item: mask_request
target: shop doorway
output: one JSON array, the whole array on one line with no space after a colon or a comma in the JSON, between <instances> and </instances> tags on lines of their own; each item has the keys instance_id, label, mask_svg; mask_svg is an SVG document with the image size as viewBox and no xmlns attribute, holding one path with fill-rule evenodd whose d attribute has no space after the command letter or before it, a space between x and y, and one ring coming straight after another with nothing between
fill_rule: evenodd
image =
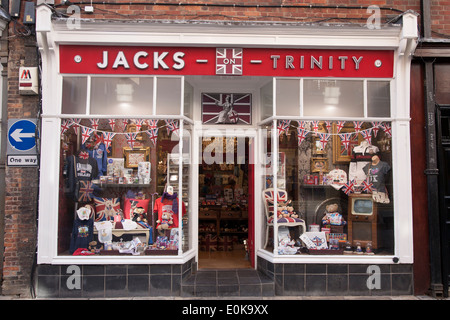
<instances>
[{"instance_id":1,"label":"shop doorway","mask_svg":"<svg viewBox=\"0 0 450 320\"><path fill-rule=\"evenodd\" d=\"M199 170L199 212L198 231L199 246L198 267L202 269L227 269L250 268L255 264L252 260L253 252L253 183L253 173L254 167L250 160L253 138L232 136L222 137L205 137L201 138Z\"/></svg>"}]
</instances>

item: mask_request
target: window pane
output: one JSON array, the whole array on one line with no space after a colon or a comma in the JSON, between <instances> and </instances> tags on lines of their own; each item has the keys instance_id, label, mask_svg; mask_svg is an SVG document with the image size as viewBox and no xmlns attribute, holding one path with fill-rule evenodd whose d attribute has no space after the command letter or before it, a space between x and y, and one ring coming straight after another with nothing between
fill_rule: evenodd
<instances>
[{"instance_id":1,"label":"window pane","mask_svg":"<svg viewBox=\"0 0 450 320\"><path fill-rule=\"evenodd\" d=\"M87 83L87 77L63 77L62 104L62 114L85 114L86 112Z\"/></svg>"},{"instance_id":2,"label":"window pane","mask_svg":"<svg viewBox=\"0 0 450 320\"><path fill-rule=\"evenodd\" d=\"M273 114L273 80L269 82L269 83L262 87L260 92L261 96L261 106L262 104L261 113L261 120L263 120L272 116Z\"/></svg>"},{"instance_id":3,"label":"window pane","mask_svg":"<svg viewBox=\"0 0 450 320\"><path fill-rule=\"evenodd\" d=\"M276 92L276 112L277 116L300 116L300 80L294 80L278 79L276 82L277 89Z\"/></svg>"},{"instance_id":4,"label":"window pane","mask_svg":"<svg viewBox=\"0 0 450 320\"><path fill-rule=\"evenodd\" d=\"M157 86L156 109L156 114L161 115L181 115L181 78L157 78Z\"/></svg>"},{"instance_id":5,"label":"window pane","mask_svg":"<svg viewBox=\"0 0 450 320\"><path fill-rule=\"evenodd\" d=\"M153 90L153 78L146 77L144 78L136 77L132 78L124 77L119 78L113 77L92 77L92 83L90 113L102 115L108 114L123 115L147 115L152 114Z\"/></svg>"},{"instance_id":6,"label":"window pane","mask_svg":"<svg viewBox=\"0 0 450 320\"><path fill-rule=\"evenodd\" d=\"M343 122L319 120L311 121L291 121L285 130L278 135L278 147L279 163L278 167L279 207L276 217L278 218L278 250L275 254L286 255L297 255L314 254L318 248L332 250L329 254L343 255L347 245L349 253L356 256L361 248L362 254L389 255L394 254L394 224L391 137L391 123L354 122L350 120ZM304 231L310 242L299 239ZM277 129L288 120L278 120ZM282 220L290 221L288 225Z\"/></svg>"},{"instance_id":7,"label":"window pane","mask_svg":"<svg viewBox=\"0 0 450 320\"><path fill-rule=\"evenodd\" d=\"M368 115L370 117L390 117L390 83L387 81L367 81L367 93Z\"/></svg>"},{"instance_id":8,"label":"window pane","mask_svg":"<svg viewBox=\"0 0 450 320\"><path fill-rule=\"evenodd\" d=\"M342 117L360 117L364 116L363 89L363 81L355 80L304 80L304 116Z\"/></svg>"},{"instance_id":9,"label":"window pane","mask_svg":"<svg viewBox=\"0 0 450 320\"><path fill-rule=\"evenodd\" d=\"M76 132L73 125L61 134L61 158L58 229L58 255L72 255L77 249L86 248L95 254L118 255L136 253L143 255L177 255L181 241L179 229L181 219L186 212L188 195L183 192L183 197L175 197L175 193L161 199L163 193L168 191L167 183L175 173L179 178L178 167L168 162L169 154L176 149L179 142L174 129L179 127L178 120L172 120L170 128L165 120L116 119L113 129L109 119L99 119L96 129L90 119L82 119ZM81 130L85 135L87 129L94 129L85 142L79 140ZM173 210L173 204L182 199L181 211ZM174 192L178 191L178 185L174 185ZM72 120L63 118L63 123ZM84 210L88 216L83 217Z\"/></svg>"},{"instance_id":10,"label":"window pane","mask_svg":"<svg viewBox=\"0 0 450 320\"><path fill-rule=\"evenodd\" d=\"M185 87L184 90L184 115L187 117L192 119L193 115L193 88L190 84L185 81L184 83Z\"/></svg>"}]
</instances>

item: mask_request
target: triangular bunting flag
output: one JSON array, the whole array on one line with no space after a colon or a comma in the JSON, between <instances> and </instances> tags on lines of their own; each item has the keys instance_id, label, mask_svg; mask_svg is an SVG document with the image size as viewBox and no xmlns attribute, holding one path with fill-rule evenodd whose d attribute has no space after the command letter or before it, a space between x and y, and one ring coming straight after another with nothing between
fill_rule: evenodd
<instances>
[{"instance_id":1,"label":"triangular bunting flag","mask_svg":"<svg viewBox=\"0 0 450 320\"><path fill-rule=\"evenodd\" d=\"M115 133L111 132L103 132L103 141L105 145L105 146L107 150L110 146L112 142L112 140L115 135Z\"/></svg>"},{"instance_id":2,"label":"triangular bunting flag","mask_svg":"<svg viewBox=\"0 0 450 320\"><path fill-rule=\"evenodd\" d=\"M90 119L91 125L91 126L94 130L98 130L99 123L99 119Z\"/></svg>"},{"instance_id":3,"label":"triangular bunting flag","mask_svg":"<svg viewBox=\"0 0 450 320\"><path fill-rule=\"evenodd\" d=\"M137 133L125 133L125 134L127 141L128 145L132 148L134 147L134 142L135 144L136 140Z\"/></svg>"},{"instance_id":4,"label":"triangular bunting flag","mask_svg":"<svg viewBox=\"0 0 450 320\"><path fill-rule=\"evenodd\" d=\"M114 131L115 126L116 122L116 120L114 119L108 119L108 121L112 131Z\"/></svg>"},{"instance_id":5,"label":"triangular bunting flag","mask_svg":"<svg viewBox=\"0 0 450 320\"><path fill-rule=\"evenodd\" d=\"M82 144L84 144L89 138L94 131L94 129L82 126L81 128L82 136Z\"/></svg>"}]
</instances>

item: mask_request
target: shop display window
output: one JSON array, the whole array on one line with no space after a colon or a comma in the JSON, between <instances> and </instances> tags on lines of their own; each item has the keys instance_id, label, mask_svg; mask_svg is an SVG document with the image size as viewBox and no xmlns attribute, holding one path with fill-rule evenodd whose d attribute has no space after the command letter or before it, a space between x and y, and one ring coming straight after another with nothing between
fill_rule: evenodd
<instances>
[{"instance_id":1,"label":"shop display window","mask_svg":"<svg viewBox=\"0 0 450 320\"><path fill-rule=\"evenodd\" d=\"M389 255L394 253L394 229L391 136L391 121L338 121L318 120L304 121L278 120L276 129L277 143L277 159L276 180L271 164L275 157L269 152L269 163L265 165L266 171L263 194L263 199L267 225L264 242L265 249L271 251L276 249L279 255ZM269 150L273 150L271 136L269 132L267 142ZM276 220L277 233L270 227L275 225ZM268 132L274 131L268 128Z\"/></svg>"},{"instance_id":2,"label":"shop display window","mask_svg":"<svg viewBox=\"0 0 450 320\"><path fill-rule=\"evenodd\" d=\"M189 161L185 159L180 164L180 121L171 119L164 120L142 119L72 119L62 119L61 132L61 165L58 234L58 250L60 255L178 255L183 250L189 250L188 228L189 196L188 191ZM182 142L189 146L189 134ZM188 158L190 153L185 153L183 158Z\"/></svg>"},{"instance_id":3,"label":"shop display window","mask_svg":"<svg viewBox=\"0 0 450 320\"><path fill-rule=\"evenodd\" d=\"M386 80L356 79L280 79L274 80L276 96L272 105L273 114L267 111L260 126L261 134L261 148L266 155L261 167L263 174L262 202L264 227L262 234L262 248L277 255L394 255L394 205L392 162L392 131L390 82ZM261 93L262 101L269 91L267 87Z\"/></svg>"}]
</instances>

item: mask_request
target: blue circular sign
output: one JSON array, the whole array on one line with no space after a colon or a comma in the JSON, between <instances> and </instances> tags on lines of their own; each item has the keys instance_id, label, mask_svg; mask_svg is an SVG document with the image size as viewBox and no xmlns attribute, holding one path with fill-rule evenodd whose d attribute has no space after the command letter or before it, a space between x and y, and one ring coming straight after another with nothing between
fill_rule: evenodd
<instances>
[{"instance_id":1,"label":"blue circular sign","mask_svg":"<svg viewBox=\"0 0 450 320\"><path fill-rule=\"evenodd\" d=\"M19 151L28 151L36 146L35 134L36 136L36 124L29 120L19 120L13 124L10 128L8 132L8 140L11 146L15 149Z\"/></svg>"}]
</instances>

